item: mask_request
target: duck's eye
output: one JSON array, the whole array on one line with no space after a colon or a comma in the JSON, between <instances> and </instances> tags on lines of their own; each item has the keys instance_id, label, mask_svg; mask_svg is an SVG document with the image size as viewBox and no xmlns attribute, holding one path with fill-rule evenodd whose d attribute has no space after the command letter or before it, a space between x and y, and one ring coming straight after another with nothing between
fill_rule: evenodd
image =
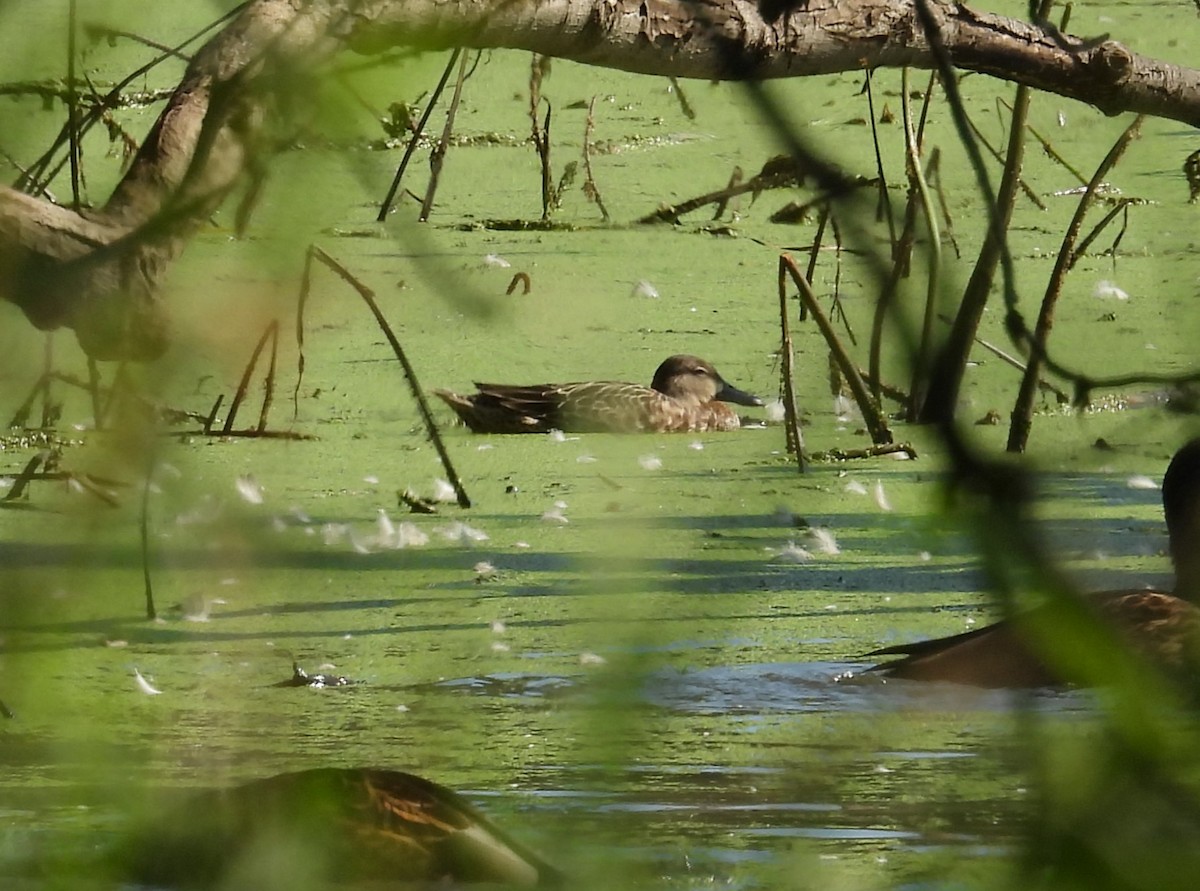
<instances>
[{"instance_id":1,"label":"duck's eye","mask_svg":"<svg viewBox=\"0 0 1200 891\"><path fill-rule=\"evenodd\" d=\"M703 376L707 374L707 370L702 367L696 367L692 369L692 374Z\"/></svg>"}]
</instances>

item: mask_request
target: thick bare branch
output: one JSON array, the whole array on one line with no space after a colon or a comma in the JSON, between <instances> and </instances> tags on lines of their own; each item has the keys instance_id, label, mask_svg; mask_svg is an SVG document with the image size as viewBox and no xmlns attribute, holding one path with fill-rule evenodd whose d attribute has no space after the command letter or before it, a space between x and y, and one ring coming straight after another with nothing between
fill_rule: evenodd
<instances>
[{"instance_id":1,"label":"thick bare branch","mask_svg":"<svg viewBox=\"0 0 1200 891\"><path fill-rule=\"evenodd\" d=\"M0 296L17 304L38 328L73 327L86 351L98 358L151 358L168 343L158 293L161 276L195 230L270 150L263 131L289 117L287 103L312 71L342 47L371 53L396 46L514 48L635 72L709 79L781 78L902 65L930 68L935 63L917 17L917 0L814 0L769 23L749 0L279 0L251 0L241 14L194 56L184 77L126 175L102 210L83 216L15 192L0 190ZM955 65L1081 100L1110 114L1132 110L1200 126L1200 72L1140 57L1113 40L1086 41L942 0L926 0Z\"/></svg>"}]
</instances>

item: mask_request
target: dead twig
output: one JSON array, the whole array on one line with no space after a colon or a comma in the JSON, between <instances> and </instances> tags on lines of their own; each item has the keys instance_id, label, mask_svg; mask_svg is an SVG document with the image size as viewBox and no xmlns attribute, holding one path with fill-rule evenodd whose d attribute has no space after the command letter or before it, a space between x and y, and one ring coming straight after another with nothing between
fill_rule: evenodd
<instances>
[{"instance_id":1,"label":"dead twig","mask_svg":"<svg viewBox=\"0 0 1200 891\"><path fill-rule=\"evenodd\" d=\"M856 401L874 443L885 444L893 442L893 437L883 414L869 392L860 372L842 346L836 334L822 310L809 282L801 272L790 255L780 254L781 275L783 270L793 279L800 291L800 298L824 337Z\"/></svg>"},{"instance_id":2,"label":"dead twig","mask_svg":"<svg viewBox=\"0 0 1200 891\"><path fill-rule=\"evenodd\" d=\"M1032 425L1034 398L1044 361L1047 340L1054 323L1054 314L1063 283L1070 267L1070 261L1084 218L1103 179L1118 162L1128 147L1139 135L1144 116L1140 114L1123 132L1098 166L1080 199L1063 241L1045 293L1031 339L1026 331L1031 353L1014 406L1006 449L1011 452L1024 452ZM1077 380L1077 386L1082 393L1082 382Z\"/></svg>"},{"instance_id":3,"label":"dead twig","mask_svg":"<svg viewBox=\"0 0 1200 891\"><path fill-rule=\"evenodd\" d=\"M602 214L602 218L605 223L610 222L610 216L604 203L598 186L595 181L591 165L591 136L594 126L594 112L596 101L596 96L592 96L588 106L583 142L583 158L585 174L585 181L582 188L588 200L597 205Z\"/></svg>"},{"instance_id":4,"label":"dead twig","mask_svg":"<svg viewBox=\"0 0 1200 891\"><path fill-rule=\"evenodd\" d=\"M805 473L805 460L803 436L801 431L794 389L794 354L790 326L788 306L787 266L781 262L778 268L777 282L780 314L782 398L784 408L785 438L788 453L795 455L799 473Z\"/></svg>"},{"instance_id":5,"label":"dead twig","mask_svg":"<svg viewBox=\"0 0 1200 891\"><path fill-rule=\"evenodd\" d=\"M424 133L429 119L462 52L461 48L455 48L452 53L437 85L430 97L427 105L407 145L403 156L384 200L381 204L377 217L377 222L384 222L389 214L405 172L412 156Z\"/></svg>"},{"instance_id":6,"label":"dead twig","mask_svg":"<svg viewBox=\"0 0 1200 891\"><path fill-rule=\"evenodd\" d=\"M417 405L428 435L438 454L460 507L469 509L471 502L452 463L443 443L427 401L417 380L415 372L402 347L376 302L374 292L359 280L345 267L322 249L314 245L310 249L310 255L325 265L356 291L368 306L401 365L412 395Z\"/></svg>"},{"instance_id":7,"label":"dead twig","mask_svg":"<svg viewBox=\"0 0 1200 891\"><path fill-rule=\"evenodd\" d=\"M232 401L221 432L223 436L231 435L232 427L239 409L245 398L249 383L261 354L269 339L277 339L278 333L278 319L270 322L259 339L245 367L237 389ZM272 361L272 374L275 367ZM264 412L266 407L266 400L264 400Z\"/></svg>"},{"instance_id":8,"label":"dead twig","mask_svg":"<svg viewBox=\"0 0 1200 891\"><path fill-rule=\"evenodd\" d=\"M49 452L40 452L31 457L21 472L14 480L12 485L2 501L7 502L12 502L22 497L30 481L35 478L36 471L48 457Z\"/></svg>"},{"instance_id":9,"label":"dead twig","mask_svg":"<svg viewBox=\"0 0 1200 891\"><path fill-rule=\"evenodd\" d=\"M430 167L430 178L418 218L420 222L426 222L430 215L440 176L461 99L462 91L466 76L467 55L463 52L459 57L459 68L455 86L450 105L447 111L446 119L441 138L432 150L429 161Z\"/></svg>"}]
</instances>

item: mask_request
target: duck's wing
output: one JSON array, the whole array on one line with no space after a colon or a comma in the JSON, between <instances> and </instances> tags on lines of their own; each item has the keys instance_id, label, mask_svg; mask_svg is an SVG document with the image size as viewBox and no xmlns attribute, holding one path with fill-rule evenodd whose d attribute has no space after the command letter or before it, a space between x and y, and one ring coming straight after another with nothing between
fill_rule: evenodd
<instances>
[{"instance_id":1,"label":"duck's wing","mask_svg":"<svg viewBox=\"0 0 1200 891\"><path fill-rule=\"evenodd\" d=\"M984 687L1034 687L1059 685L1065 682L1029 647L1019 629L1006 620L951 636L888 647L869 652L866 657L899 656L903 658L873 666L867 670L896 678L961 683ZM1170 593L1152 590L1094 592L1086 598L1104 620L1112 624L1122 639L1149 661L1170 673L1200 669L1196 644L1200 643L1200 608Z\"/></svg>"},{"instance_id":2,"label":"duck's wing","mask_svg":"<svg viewBox=\"0 0 1200 891\"><path fill-rule=\"evenodd\" d=\"M559 883L561 874L496 827L455 792L414 775L396 771L369 769L318 769L266 778L228 789L196 795L175 812L161 815L140 832L137 846L126 851L122 864L126 877L149 883L212 885L264 876L265 888L289 887L292 879L320 877L332 887L354 882L489 882L528 886Z\"/></svg>"},{"instance_id":3,"label":"duck's wing","mask_svg":"<svg viewBox=\"0 0 1200 891\"><path fill-rule=\"evenodd\" d=\"M991 625L950 636L878 649L864 655L871 657L899 655L903 658L878 664L867 670L890 678L955 683L988 688L1008 688L1050 686L1060 682L1041 660L1031 651L1015 628L1006 620Z\"/></svg>"},{"instance_id":4,"label":"duck's wing","mask_svg":"<svg viewBox=\"0 0 1200 891\"><path fill-rule=\"evenodd\" d=\"M546 432L557 427L561 429L559 422L559 410L563 400L562 386L553 384L520 386L498 384L476 383L477 393L463 394L441 389L433 390L434 394L447 403L472 431L484 433L511 433Z\"/></svg>"}]
</instances>

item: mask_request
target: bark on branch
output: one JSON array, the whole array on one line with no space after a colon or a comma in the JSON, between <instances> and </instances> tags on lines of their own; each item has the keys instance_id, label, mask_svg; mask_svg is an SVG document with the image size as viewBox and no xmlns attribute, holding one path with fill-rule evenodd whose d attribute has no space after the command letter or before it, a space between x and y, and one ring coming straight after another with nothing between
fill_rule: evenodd
<instances>
[{"instance_id":1,"label":"bark on branch","mask_svg":"<svg viewBox=\"0 0 1200 891\"><path fill-rule=\"evenodd\" d=\"M514 48L633 72L710 79L780 78L906 65L930 69L935 63L917 17L915 0L814 0L769 23L750 0L254 0L196 55L127 174L103 208L82 215L11 190L0 189L0 296L17 304L38 328L72 327L87 353L97 358L153 358L166 347L167 335L159 294L163 274L199 225L264 161L272 126L288 120L288 100L324 61L344 47L369 54L396 46ZM1200 73L1139 56L1112 40L1080 40L1043 27L974 11L960 3L926 0L954 65L1080 100L1110 114L1131 110L1200 126Z\"/></svg>"}]
</instances>

